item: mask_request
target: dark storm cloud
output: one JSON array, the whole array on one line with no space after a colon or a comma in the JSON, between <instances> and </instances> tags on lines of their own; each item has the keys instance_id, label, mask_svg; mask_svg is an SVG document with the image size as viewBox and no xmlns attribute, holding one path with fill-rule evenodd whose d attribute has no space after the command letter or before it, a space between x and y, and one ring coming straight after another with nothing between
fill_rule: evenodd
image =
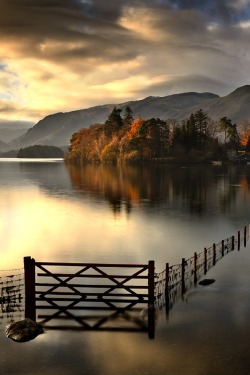
<instances>
[{"instance_id":1,"label":"dark storm cloud","mask_svg":"<svg viewBox=\"0 0 250 375\"><path fill-rule=\"evenodd\" d=\"M69 58L92 57L101 56L102 54L120 58L128 53L127 59L132 54L127 52L125 47L129 32L126 31L115 22L120 13L122 2L90 2L70 1L12 0L0 0L0 7L4 9L0 14L0 36L5 40L12 41L18 39L19 41L18 49L21 55L24 52L30 55L36 55L41 58ZM47 42L55 42L53 48L46 49ZM56 45L56 42L64 43L64 47Z\"/></svg>"},{"instance_id":2,"label":"dark storm cloud","mask_svg":"<svg viewBox=\"0 0 250 375\"><path fill-rule=\"evenodd\" d=\"M121 26L118 22L127 6L137 9L142 7L155 15L159 15L154 26L162 31L162 35L166 32L171 33L176 37L181 36L184 40L191 35L193 40L200 37L206 25L205 19L231 21L246 13L245 7L238 9L232 6L233 2L220 0L214 1L183 0L161 1L95 0L0 0L0 7L4 10L0 14L0 35L3 40L12 41L18 39L17 53L31 55L43 59L50 59L63 63L62 59L98 58L109 61L122 59L128 60L141 53L143 47L151 48L149 44L138 35ZM190 10L186 12L178 13L178 10ZM140 17L137 24L140 29ZM199 17L198 12L202 13Z\"/></svg>"},{"instance_id":3,"label":"dark storm cloud","mask_svg":"<svg viewBox=\"0 0 250 375\"><path fill-rule=\"evenodd\" d=\"M30 110L25 120L36 117L39 113L46 114L55 111L62 111L109 102L119 102L149 95L167 95L174 92L193 91L211 91L221 94L242 84L247 84L250 74L250 55L249 48L250 26L250 0L12 0L0 0L0 106L7 117L11 113ZM65 86L71 89L64 92Z\"/></svg>"},{"instance_id":4,"label":"dark storm cloud","mask_svg":"<svg viewBox=\"0 0 250 375\"><path fill-rule=\"evenodd\" d=\"M234 23L238 21L249 17L249 4L232 0L175 0L167 2L173 9L195 9L201 12L211 19L228 23Z\"/></svg>"}]
</instances>

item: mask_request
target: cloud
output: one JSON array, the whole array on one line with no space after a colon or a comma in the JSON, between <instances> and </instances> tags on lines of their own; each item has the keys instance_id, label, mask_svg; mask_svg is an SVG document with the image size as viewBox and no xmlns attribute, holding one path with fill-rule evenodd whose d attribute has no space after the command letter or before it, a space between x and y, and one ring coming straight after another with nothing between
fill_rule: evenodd
<instances>
[{"instance_id":1,"label":"cloud","mask_svg":"<svg viewBox=\"0 0 250 375\"><path fill-rule=\"evenodd\" d=\"M49 113L72 110L107 103L116 103L149 95L169 95L173 89L192 91L211 91L222 94L247 82L250 71L248 47L250 30L250 2L246 0L207 0L203 1L193 0L148 0L142 1L114 0L0 0L0 7L4 10L0 14L0 106L1 110L0 119L18 116L23 120L37 121ZM192 77L201 77L200 81Z\"/></svg>"}]
</instances>

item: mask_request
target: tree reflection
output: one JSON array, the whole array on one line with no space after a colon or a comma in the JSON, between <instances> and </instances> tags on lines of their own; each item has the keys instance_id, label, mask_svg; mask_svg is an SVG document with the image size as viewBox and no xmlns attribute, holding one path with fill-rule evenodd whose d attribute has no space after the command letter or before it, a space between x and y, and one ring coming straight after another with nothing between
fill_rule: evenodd
<instances>
[{"instance_id":1,"label":"tree reflection","mask_svg":"<svg viewBox=\"0 0 250 375\"><path fill-rule=\"evenodd\" d=\"M245 169L244 172L240 167L230 166L220 167L204 166L184 167L173 165L148 165L140 166L132 165L128 166L104 165L90 165L78 166L66 165L74 188L85 194L89 194L96 198L102 198L109 202L111 209L115 214L119 214L124 210L129 214L133 208L139 205L144 207L161 206L167 205L173 207L178 206L189 211L193 214L200 215L206 212L209 206L217 205L223 213L228 206L236 200L237 191L236 187L242 187L243 194L249 194L249 171Z\"/></svg>"}]
</instances>

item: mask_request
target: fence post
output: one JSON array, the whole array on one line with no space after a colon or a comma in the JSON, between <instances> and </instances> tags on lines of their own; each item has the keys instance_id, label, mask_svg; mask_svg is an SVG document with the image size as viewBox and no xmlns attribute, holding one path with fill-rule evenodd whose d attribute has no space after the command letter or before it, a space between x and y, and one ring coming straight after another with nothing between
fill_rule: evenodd
<instances>
[{"instance_id":1,"label":"fence post","mask_svg":"<svg viewBox=\"0 0 250 375\"><path fill-rule=\"evenodd\" d=\"M234 248L235 238L233 234L232 239L231 249L234 250Z\"/></svg>"},{"instance_id":2,"label":"fence post","mask_svg":"<svg viewBox=\"0 0 250 375\"><path fill-rule=\"evenodd\" d=\"M186 264L185 258L182 258L181 274L181 280L182 290L182 294L185 294L185 290L186 292L185 287L185 262Z\"/></svg>"},{"instance_id":3,"label":"fence post","mask_svg":"<svg viewBox=\"0 0 250 375\"><path fill-rule=\"evenodd\" d=\"M247 228L245 225L244 230L244 247L246 247L246 238L247 232Z\"/></svg>"},{"instance_id":4,"label":"fence post","mask_svg":"<svg viewBox=\"0 0 250 375\"><path fill-rule=\"evenodd\" d=\"M194 256L194 284L196 287L197 281L197 254L195 251Z\"/></svg>"},{"instance_id":5,"label":"fence post","mask_svg":"<svg viewBox=\"0 0 250 375\"><path fill-rule=\"evenodd\" d=\"M36 315L35 294L35 260L32 258L28 256L29 257L24 257L24 270L25 292L25 318L28 318L34 321L36 321Z\"/></svg>"},{"instance_id":6,"label":"fence post","mask_svg":"<svg viewBox=\"0 0 250 375\"><path fill-rule=\"evenodd\" d=\"M165 278L166 276L165 283L165 305L166 315L168 318L169 310L169 263L166 263L166 269L165 273L166 271Z\"/></svg>"},{"instance_id":7,"label":"fence post","mask_svg":"<svg viewBox=\"0 0 250 375\"><path fill-rule=\"evenodd\" d=\"M238 231L238 252L240 249L240 231Z\"/></svg>"},{"instance_id":8,"label":"fence post","mask_svg":"<svg viewBox=\"0 0 250 375\"><path fill-rule=\"evenodd\" d=\"M214 242L213 247L213 265L217 264L216 263L216 245Z\"/></svg>"},{"instance_id":9,"label":"fence post","mask_svg":"<svg viewBox=\"0 0 250 375\"><path fill-rule=\"evenodd\" d=\"M155 335L155 305L154 307L155 297L154 293L155 285L155 276L154 278L155 272L155 265L153 260L150 260L148 264L148 336L150 339L154 339Z\"/></svg>"},{"instance_id":10,"label":"fence post","mask_svg":"<svg viewBox=\"0 0 250 375\"><path fill-rule=\"evenodd\" d=\"M204 248L204 275L206 275L207 271L207 250L208 249Z\"/></svg>"},{"instance_id":11,"label":"fence post","mask_svg":"<svg viewBox=\"0 0 250 375\"><path fill-rule=\"evenodd\" d=\"M225 248L224 244L224 240L221 241L222 249L222 257L224 257L224 250Z\"/></svg>"}]
</instances>

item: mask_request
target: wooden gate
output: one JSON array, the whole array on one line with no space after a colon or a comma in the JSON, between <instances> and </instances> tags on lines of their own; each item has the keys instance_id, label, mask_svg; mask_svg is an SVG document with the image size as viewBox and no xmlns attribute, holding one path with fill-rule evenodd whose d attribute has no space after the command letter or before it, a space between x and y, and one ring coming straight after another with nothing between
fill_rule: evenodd
<instances>
[{"instance_id":1,"label":"wooden gate","mask_svg":"<svg viewBox=\"0 0 250 375\"><path fill-rule=\"evenodd\" d=\"M125 330L134 331L143 330L148 332L150 338L154 338L154 261L150 261L146 264L112 264L90 263L69 263L37 262L30 257L24 257L26 305L25 303L25 316L40 322L46 327L52 329L66 328L92 330Z\"/></svg>"}]
</instances>

